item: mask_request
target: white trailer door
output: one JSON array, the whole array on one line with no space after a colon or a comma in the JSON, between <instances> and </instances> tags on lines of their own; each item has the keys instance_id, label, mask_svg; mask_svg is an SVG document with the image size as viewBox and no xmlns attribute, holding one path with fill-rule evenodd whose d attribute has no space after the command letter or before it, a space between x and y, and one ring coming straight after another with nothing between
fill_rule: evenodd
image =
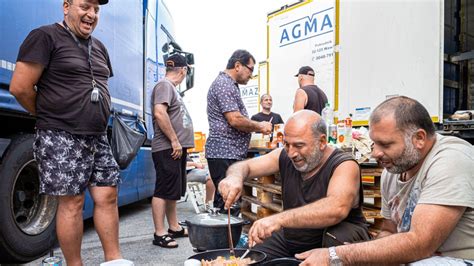
<instances>
[{"instance_id":1,"label":"white trailer door","mask_svg":"<svg viewBox=\"0 0 474 266\"><path fill-rule=\"evenodd\" d=\"M354 113L356 108L370 107L372 110L385 99L392 96L403 95L416 99L425 106L435 122L442 119L443 45L443 4L441 0L419 1L382 1L352 0L350 1L340 1L339 22L339 34L340 38L339 55L339 101L338 105L340 115L345 116L349 113ZM355 124L367 124L366 118L361 117Z\"/></svg>"},{"instance_id":2,"label":"white trailer door","mask_svg":"<svg viewBox=\"0 0 474 266\"><path fill-rule=\"evenodd\" d=\"M267 22L268 28L268 90L273 98L273 111L282 115L285 122L293 111L293 101L298 85L295 75L301 66L310 65L315 71L316 83L327 95L330 102L334 103L334 58L335 32L335 1L331 0L315 1L308 1L270 15Z\"/></svg>"},{"instance_id":3,"label":"white trailer door","mask_svg":"<svg viewBox=\"0 0 474 266\"><path fill-rule=\"evenodd\" d=\"M417 1L324 0L318 1L308 0L268 16L268 90L273 97L274 105L273 110L281 114L285 120L291 115L294 95L298 85L294 76L300 66L309 65L316 71L315 82L327 95L332 107L344 118L350 113L355 113L356 109L365 110L365 116L355 116L354 125L367 124L367 116L379 103L391 96L404 95L417 99L425 106L436 123L442 119L443 49L443 0Z\"/></svg>"}]
</instances>

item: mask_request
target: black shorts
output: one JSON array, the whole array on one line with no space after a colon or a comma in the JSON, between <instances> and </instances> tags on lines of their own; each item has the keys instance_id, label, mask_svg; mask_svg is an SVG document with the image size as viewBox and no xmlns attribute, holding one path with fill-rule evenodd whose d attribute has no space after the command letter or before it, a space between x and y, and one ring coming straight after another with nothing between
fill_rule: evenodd
<instances>
[{"instance_id":1,"label":"black shorts","mask_svg":"<svg viewBox=\"0 0 474 266\"><path fill-rule=\"evenodd\" d=\"M154 164L156 173L156 179L154 197L169 200L178 200L185 195L186 189L186 165L187 149L183 147L183 152L180 159L175 160L171 157L172 149L170 149L154 152L152 154Z\"/></svg>"},{"instance_id":2,"label":"black shorts","mask_svg":"<svg viewBox=\"0 0 474 266\"><path fill-rule=\"evenodd\" d=\"M81 195L88 186L116 186L120 181L119 168L112 154L106 135L77 135L59 130L42 130L38 129L36 132L33 148L35 158L38 164L40 180L40 193L48 195L60 196L69 195Z\"/></svg>"},{"instance_id":3,"label":"black shorts","mask_svg":"<svg viewBox=\"0 0 474 266\"><path fill-rule=\"evenodd\" d=\"M234 163L238 161L234 159L223 159L207 158L208 166L211 177L216 189L215 193L214 198L213 206L220 209L222 211L224 211L224 202L222 197L218 191L218 186L221 180L225 178L227 169Z\"/></svg>"}]
</instances>

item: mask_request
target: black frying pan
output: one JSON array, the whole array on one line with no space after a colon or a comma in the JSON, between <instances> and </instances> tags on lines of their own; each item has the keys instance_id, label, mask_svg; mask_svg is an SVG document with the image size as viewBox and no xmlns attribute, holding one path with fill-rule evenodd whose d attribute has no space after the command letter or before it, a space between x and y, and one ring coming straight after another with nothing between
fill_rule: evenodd
<instances>
[{"instance_id":1,"label":"black frying pan","mask_svg":"<svg viewBox=\"0 0 474 266\"><path fill-rule=\"evenodd\" d=\"M299 260L295 258L278 258L266 262L261 265L270 266L298 266L302 261Z\"/></svg>"},{"instance_id":2,"label":"black frying pan","mask_svg":"<svg viewBox=\"0 0 474 266\"><path fill-rule=\"evenodd\" d=\"M215 250L211 250L199 253L189 257L188 259L205 260L213 260L217 258L219 256L221 256L227 259L230 257L230 250L228 249L219 249ZM260 251L255 250L251 250L245 258L251 258L251 259L256 262L251 264L257 264L261 262L266 259L266 254ZM235 253L236 257L240 257L241 256L245 253L246 249L235 249Z\"/></svg>"}]
</instances>

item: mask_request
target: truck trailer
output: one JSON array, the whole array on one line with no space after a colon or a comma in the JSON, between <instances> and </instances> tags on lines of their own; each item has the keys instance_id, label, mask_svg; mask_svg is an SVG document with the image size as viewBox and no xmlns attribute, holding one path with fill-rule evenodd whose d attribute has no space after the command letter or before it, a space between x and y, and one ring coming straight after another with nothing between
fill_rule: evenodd
<instances>
[{"instance_id":1,"label":"truck trailer","mask_svg":"<svg viewBox=\"0 0 474 266\"><path fill-rule=\"evenodd\" d=\"M40 26L62 21L63 17L61 1L41 0L25 0L23 1L0 1L0 211L0 263L28 262L46 253L55 243L55 217L57 202L55 198L39 194L39 183L38 168L33 156L32 146L35 123L35 117L28 114L9 92L9 86L20 45L30 31ZM120 206L151 197L154 189L155 174L150 147L153 131L150 98L153 87L165 75L164 59L173 53L180 53L186 56L189 64L193 64L193 54L183 51L175 39L172 17L163 0L129 0L125 1L111 1L106 5L101 7L99 23L93 34L107 46L112 64L114 75L109 81L109 90L111 95L113 111L126 116L130 119L144 120L147 127L147 139L135 158L127 168L121 171L122 182L119 186L118 202ZM93 203L87 191L83 213L84 219L92 216ZM186 87L179 88L182 93L193 86L194 68L190 69L186 81ZM112 122L110 117L108 133Z\"/></svg>"},{"instance_id":2,"label":"truck trailer","mask_svg":"<svg viewBox=\"0 0 474 266\"><path fill-rule=\"evenodd\" d=\"M273 110L282 115L285 121L292 112L292 102L298 86L297 81L293 76L301 66L310 65L315 71L315 83L327 94L329 102L342 120L353 113L353 125L358 126L367 125L370 112L380 103L387 98L399 95L404 95L417 99L427 108L434 122L440 124L457 110L474 110L474 6L471 1L459 0L396 1L332 0L303 0L267 14L267 59L260 69L261 77L265 79L260 81L260 91L270 93L273 97ZM469 138L469 134L466 130L464 136Z\"/></svg>"}]
</instances>

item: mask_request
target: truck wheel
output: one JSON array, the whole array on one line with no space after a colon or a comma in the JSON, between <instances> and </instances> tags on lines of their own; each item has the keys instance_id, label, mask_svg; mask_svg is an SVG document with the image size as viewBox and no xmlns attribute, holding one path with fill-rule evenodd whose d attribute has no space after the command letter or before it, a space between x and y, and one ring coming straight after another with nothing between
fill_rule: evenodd
<instances>
[{"instance_id":1,"label":"truck wheel","mask_svg":"<svg viewBox=\"0 0 474 266\"><path fill-rule=\"evenodd\" d=\"M26 262L33 260L46 253L56 241L55 226L55 215L57 208L57 199L53 197L43 195L39 195L39 177L37 164L33 157L33 135L29 134L25 134L13 138L2 160L0 167L0 257L0 263Z\"/></svg>"}]
</instances>

